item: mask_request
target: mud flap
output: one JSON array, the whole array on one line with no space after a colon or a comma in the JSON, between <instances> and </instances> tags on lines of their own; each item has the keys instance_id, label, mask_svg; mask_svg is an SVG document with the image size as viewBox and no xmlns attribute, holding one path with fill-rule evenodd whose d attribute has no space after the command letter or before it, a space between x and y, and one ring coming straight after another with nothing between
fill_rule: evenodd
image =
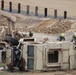
<instances>
[{"instance_id":1,"label":"mud flap","mask_svg":"<svg viewBox=\"0 0 76 75\"><path fill-rule=\"evenodd\" d=\"M19 66L20 71L25 71L25 69L26 63L24 58L22 57L21 56L21 61L20 68Z\"/></svg>"}]
</instances>

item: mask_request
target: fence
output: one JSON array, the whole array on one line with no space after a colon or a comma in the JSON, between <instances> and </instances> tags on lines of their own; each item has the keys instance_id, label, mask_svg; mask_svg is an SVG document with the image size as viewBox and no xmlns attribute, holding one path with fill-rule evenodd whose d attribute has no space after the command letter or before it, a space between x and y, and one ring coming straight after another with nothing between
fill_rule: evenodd
<instances>
[{"instance_id":1,"label":"fence","mask_svg":"<svg viewBox=\"0 0 76 75\"><path fill-rule=\"evenodd\" d=\"M30 5L21 5L21 3L18 3L18 5L16 5L11 2L7 3L4 2L4 0L1 0L1 10L8 11L12 13L21 13L21 14L25 14L25 15L31 15L31 16L33 15L33 16L51 17L51 18L64 18L64 19L69 18L67 17L67 11L63 11L63 10L51 9L51 8L42 8L42 7L35 6L35 7L34 6L30 6ZM13 7L15 7L13 8ZM60 12L59 11L60 11ZM58 12L59 12L59 13Z\"/></svg>"}]
</instances>

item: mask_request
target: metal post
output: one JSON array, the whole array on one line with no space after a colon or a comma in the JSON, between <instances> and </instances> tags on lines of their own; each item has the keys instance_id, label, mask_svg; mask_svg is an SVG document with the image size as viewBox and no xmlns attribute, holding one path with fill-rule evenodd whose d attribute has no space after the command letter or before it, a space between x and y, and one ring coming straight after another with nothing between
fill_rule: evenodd
<instances>
[{"instance_id":1,"label":"metal post","mask_svg":"<svg viewBox=\"0 0 76 75\"><path fill-rule=\"evenodd\" d=\"M44 12L45 12L44 16L47 17L47 8L45 8Z\"/></svg>"},{"instance_id":2,"label":"metal post","mask_svg":"<svg viewBox=\"0 0 76 75\"><path fill-rule=\"evenodd\" d=\"M35 9L35 16L38 16L38 6L36 6Z\"/></svg>"},{"instance_id":3,"label":"metal post","mask_svg":"<svg viewBox=\"0 0 76 75\"><path fill-rule=\"evenodd\" d=\"M64 11L64 19L68 18L67 17L67 11Z\"/></svg>"},{"instance_id":4,"label":"metal post","mask_svg":"<svg viewBox=\"0 0 76 75\"><path fill-rule=\"evenodd\" d=\"M22 4L18 3L18 13L22 12L21 11L21 5Z\"/></svg>"},{"instance_id":5,"label":"metal post","mask_svg":"<svg viewBox=\"0 0 76 75\"><path fill-rule=\"evenodd\" d=\"M9 2L9 11L12 12L12 2Z\"/></svg>"},{"instance_id":6,"label":"metal post","mask_svg":"<svg viewBox=\"0 0 76 75\"><path fill-rule=\"evenodd\" d=\"M27 14L29 14L29 10L30 6L28 5L27 5Z\"/></svg>"},{"instance_id":7,"label":"metal post","mask_svg":"<svg viewBox=\"0 0 76 75\"><path fill-rule=\"evenodd\" d=\"M57 18L57 10L54 10L54 17Z\"/></svg>"},{"instance_id":8,"label":"metal post","mask_svg":"<svg viewBox=\"0 0 76 75\"><path fill-rule=\"evenodd\" d=\"M1 0L1 10L4 10L4 0Z\"/></svg>"}]
</instances>

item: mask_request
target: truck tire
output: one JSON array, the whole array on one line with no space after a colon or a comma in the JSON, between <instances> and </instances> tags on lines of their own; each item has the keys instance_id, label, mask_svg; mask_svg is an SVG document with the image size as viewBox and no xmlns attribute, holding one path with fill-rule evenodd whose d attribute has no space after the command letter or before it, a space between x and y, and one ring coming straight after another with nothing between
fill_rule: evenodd
<instances>
[{"instance_id":1,"label":"truck tire","mask_svg":"<svg viewBox=\"0 0 76 75\"><path fill-rule=\"evenodd\" d=\"M25 71L26 70L22 67L19 67L20 72L21 71Z\"/></svg>"},{"instance_id":2,"label":"truck tire","mask_svg":"<svg viewBox=\"0 0 76 75\"><path fill-rule=\"evenodd\" d=\"M17 46L19 43L17 39L16 41L16 39L9 36L7 36L4 38L4 42L5 41L9 43L13 43L11 44Z\"/></svg>"}]
</instances>

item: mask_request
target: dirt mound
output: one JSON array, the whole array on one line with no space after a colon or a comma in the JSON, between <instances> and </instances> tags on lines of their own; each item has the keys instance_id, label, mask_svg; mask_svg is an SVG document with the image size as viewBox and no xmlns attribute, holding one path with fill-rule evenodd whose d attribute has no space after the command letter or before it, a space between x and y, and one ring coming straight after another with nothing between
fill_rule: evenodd
<instances>
[{"instance_id":1,"label":"dirt mound","mask_svg":"<svg viewBox=\"0 0 76 75\"><path fill-rule=\"evenodd\" d=\"M17 22L16 20L15 26L22 29L22 31L29 31L29 28L33 27L41 21L42 20L38 20L40 19L29 17L31 18L27 17L23 18L17 17Z\"/></svg>"},{"instance_id":2,"label":"dirt mound","mask_svg":"<svg viewBox=\"0 0 76 75\"><path fill-rule=\"evenodd\" d=\"M21 17L17 17L17 21L16 21L15 25L17 28L21 28L23 30L21 31L26 31L27 33L30 29L31 30L34 32L42 33L51 34L57 34L65 32L72 28L72 26L74 22L73 22L69 20L57 19L53 19L47 18L49 19L43 18L31 17L27 17L27 15L25 18ZM74 26L75 26L75 25L74 24Z\"/></svg>"},{"instance_id":3,"label":"dirt mound","mask_svg":"<svg viewBox=\"0 0 76 75\"><path fill-rule=\"evenodd\" d=\"M7 26L8 22L7 18L4 17L0 15L0 26Z\"/></svg>"},{"instance_id":4,"label":"dirt mound","mask_svg":"<svg viewBox=\"0 0 76 75\"><path fill-rule=\"evenodd\" d=\"M71 27L71 29L76 29L76 21Z\"/></svg>"},{"instance_id":5,"label":"dirt mound","mask_svg":"<svg viewBox=\"0 0 76 75\"><path fill-rule=\"evenodd\" d=\"M36 32L38 32L50 34L56 34L60 33L65 32L71 28L72 22L71 21L63 20L49 20L45 21L42 21L44 22L36 27L33 27L32 30Z\"/></svg>"},{"instance_id":6,"label":"dirt mound","mask_svg":"<svg viewBox=\"0 0 76 75\"><path fill-rule=\"evenodd\" d=\"M54 19L46 19L42 18L30 17L20 18L22 17L17 17L17 20L15 24L16 28L21 28L22 31L27 31L32 30L34 32L44 33L49 34L57 34L68 31L70 29L72 29L76 28L76 23L71 21L66 20ZM9 23L8 22L7 18L4 17L0 15L0 24L1 26L5 26ZM74 24L73 25L73 23L74 23ZM72 31L73 30L71 30L71 31Z\"/></svg>"},{"instance_id":7,"label":"dirt mound","mask_svg":"<svg viewBox=\"0 0 76 75\"><path fill-rule=\"evenodd\" d=\"M67 30L66 33L67 34L71 35L72 34L75 32L76 32L76 22L74 22L71 27L71 29Z\"/></svg>"}]
</instances>

